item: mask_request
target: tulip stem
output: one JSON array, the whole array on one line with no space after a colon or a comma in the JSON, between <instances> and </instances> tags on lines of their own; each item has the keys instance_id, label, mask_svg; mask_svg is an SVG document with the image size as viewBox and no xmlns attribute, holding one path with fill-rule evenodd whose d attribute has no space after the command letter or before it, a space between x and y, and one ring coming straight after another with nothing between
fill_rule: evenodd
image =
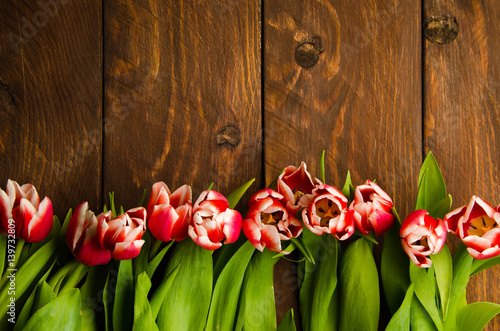
<instances>
[{"instance_id":1,"label":"tulip stem","mask_svg":"<svg viewBox=\"0 0 500 331\"><path fill-rule=\"evenodd\" d=\"M18 268L17 267L17 266L21 266L24 261L21 260L23 255L23 251L25 243L25 240L18 238L18 239L15 250L15 255L14 266L12 269Z\"/></svg>"},{"instance_id":2,"label":"tulip stem","mask_svg":"<svg viewBox=\"0 0 500 331\"><path fill-rule=\"evenodd\" d=\"M150 250L149 255L149 261L150 261L156 256L158 251L160 248L162 243L164 243L160 240L155 238L151 239L153 240Z\"/></svg>"}]
</instances>

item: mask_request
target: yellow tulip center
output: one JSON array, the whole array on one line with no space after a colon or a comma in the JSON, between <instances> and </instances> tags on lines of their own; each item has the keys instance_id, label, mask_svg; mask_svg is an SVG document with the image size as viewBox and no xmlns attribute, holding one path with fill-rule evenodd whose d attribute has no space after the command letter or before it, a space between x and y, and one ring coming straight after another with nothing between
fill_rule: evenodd
<instances>
[{"instance_id":1,"label":"yellow tulip center","mask_svg":"<svg viewBox=\"0 0 500 331\"><path fill-rule=\"evenodd\" d=\"M426 251L427 250L429 249L428 237L427 236L423 236L419 241L418 245L420 246L424 246Z\"/></svg>"},{"instance_id":2,"label":"yellow tulip center","mask_svg":"<svg viewBox=\"0 0 500 331\"><path fill-rule=\"evenodd\" d=\"M333 218L338 217L341 213L340 209L338 208L337 204L334 204L331 200L327 199L322 199L317 203L316 208L316 215L321 218L320 222L320 226L329 226L329 221Z\"/></svg>"},{"instance_id":3,"label":"yellow tulip center","mask_svg":"<svg viewBox=\"0 0 500 331\"><path fill-rule=\"evenodd\" d=\"M268 225L276 225L277 222L281 220L283 216L283 212L266 213L262 212L260 216L261 220L262 223Z\"/></svg>"},{"instance_id":4,"label":"yellow tulip center","mask_svg":"<svg viewBox=\"0 0 500 331\"><path fill-rule=\"evenodd\" d=\"M297 205L300 200L305 194L303 191L299 190L298 190L294 193L294 197L295 205Z\"/></svg>"},{"instance_id":5,"label":"yellow tulip center","mask_svg":"<svg viewBox=\"0 0 500 331\"><path fill-rule=\"evenodd\" d=\"M485 215L485 216L478 217L474 219L470 222L469 227L468 234L471 235L482 236L487 232L492 229L498 226L498 224L494 219L490 217Z\"/></svg>"}]
</instances>

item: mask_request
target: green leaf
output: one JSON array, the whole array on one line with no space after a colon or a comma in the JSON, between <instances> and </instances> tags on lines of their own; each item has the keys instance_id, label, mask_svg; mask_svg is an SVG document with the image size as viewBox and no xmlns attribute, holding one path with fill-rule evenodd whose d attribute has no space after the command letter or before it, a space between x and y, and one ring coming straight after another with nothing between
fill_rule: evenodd
<instances>
[{"instance_id":1,"label":"green leaf","mask_svg":"<svg viewBox=\"0 0 500 331\"><path fill-rule=\"evenodd\" d=\"M17 317L13 331L19 331L24 329L24 327L32 315L33 307L35 299L37 293L39 288L44 281L40 281L30 295L27 300L24 304L20 313ZM9 317L9 313L7 313ZM17 311L16 314L17 316Z\"/></svg>"},{"instance_id":2,"label":"green leaf","mask_svg":"<svg viewBox=\"0 0 500 331\"><path fill-rule=\"evenodd\" d=\"M57 293L61 284L63 280L75 267L79 262L74 259L73 259L57 270L55 274L50 278L49 282L48 282L52 289Z\"/></svg>"},{"instance_id":3,"label":"green leaf","mask_svg":"<svg viewBox=\"0 0 500 331\"><path fill-rule=\"evenodd\" d=\"M176 241L172 240L149 262L147 269L148 275L152 278L158 266L169 249L173 244Z\"/></svg>"},{"instance_id":4,"label":"green leaf","mask_svg":"<svg viewBox=\"0 0 500 331\"><path fill-rule=\"evenodd\" d=\"M119 262L118 274L116 281L116 288L113 309L113 330L130 330L133 321L134 311L134 289L132 260L123 260Z\"/></svg>"},{"instance_id":5,"label":"green leaf","mask_svg":"<svg viewBox=\"0 0 500 331\"><path fill-rule=\"evenodd\" d=\"M112 266L109 271L107 276L106 281L104 288L103 297L105 321L105 331L109 331L113 330L112 322L112 318L113 300L114 299L113 294L115 291L114 285L116 284L116 271Z\"/></svg>"},{"instance_id":6,"label":"green leaf","mask_svg":"<svg viewBox=\"0 0 500 331\"><path fill-rule=\"evenodd\" d=\"M213 182L208 186L207 190L212 190L214 185L214 182Z\"/></svg>"},{"instance_id":7,"label":"green leaf","mask_svg":"<svg viewBox=\"0 0 500 331\"><path fill-rule=\"evenodd\" d=\"M33 305L32 311L36 311L38 310L49 303L57 298L56 294L53 291L49 284L45 281L38 286L36 287L38 288Z\"/></svg>"},{"instance_id":8,"label":"green leaf","mask_svg":"<svg viewBox=\"0 0 500 331\"><path fill-rule=\"evenodd\" d=\"M30 257L18 270L15 274L15 281L16 287L15 296L16 302L30 287L34 287L40 278L51 268L61 249L61 245L63 242L63 237L60 236L55 238L41 248ZM0 302L9 302L11 295L9 295L9 286L4 286L0 292ZM7 305L0 305L0 316L5 316L8 309Z\"/></svg>"},{"instance_id":9,"label":"green leaf","mask_svg":"<svg viewBox=\"0 0 500 331\"><path fill-rule=\"evenodd\" d=\"M439 202L447 198L445 182L440 169L431 151L429 152L422 165L419 177L419 181L416 205L415 210L422 209L430 211Z\"/></svg>"},{"instance_id":10,"label":"green leaf","mask_svg":"<svg viewBox=\"0 0 500 331\"><path fill-rule=\"evenodd\" d=\"M325 174L325 150L323 150L321 155L320 162L320 173L321 179L323 183L326 183Z\"/></svg>"},{"instance_id":11,"label":"green leaf","mask_svg":"<svg viewBox=\"0 0 500 331\"><path fill-rule=\"evenodd\" d=\"M227 199L229 204L229 208L234 209L244 194L247 190L253 183L255 180L255 178L250 180L238 188L227 196Z\"/></svg>"},{"instance_id":12,"label":"green leaf","mask_svg":"<svg viewBox=\"0 0 500 331\"><path fill-rule=\"evenodd\" d=\"M313 264L315 264L315 262L314 258L307 245L304 245L302 241L302 238L299 237L295 238L292 237L290 240L293 244L302 254L306 259L309 262Z\"/></svg>"},{"instance_id":13,"label":"green leaf","mask_svg":"<svg viewBox=\"0 0 500 331\"><path fill-rule=\"evenodd\" d=\"M362 330L369 331L378 329L379 313L380 309L379 294L379 282L377 269L369 243L365 239L360 238L348 246L341 260L339 275L340 297L340 330Z\"/></svg>"},{"instance_id":14,"label":"green leaf","mask_svg":"<svg viewBox=\"0 0 500 331\"><path fill-rule=\"evenodd\" d=\"M276 319L275 300L273 284L273 267L278 260L272 258L274 253L266 249L264 252L255 251L245 272L239 303L238 316L235 330L276 330Z\"/></svg>"},{"instance_id":15,"label":"green leaf","mask_svg":"<svg viewBox=\"0 0 500 331\"><path fill-rule=\"evenodd\" d=\"M436 218L443 219L448 212L450 211L452 204L452 197L448 193L447 197L442 200L436 204L435 203L434 207L429 210L429 214L434 218Z\"/></svg>"},{"instance_id":16,"label":"green leaf","mask_svg":"<svg viewBox=\"0 0 500 331\"><path fill-rule=\"evenodd\" d=\"M110 204L113 218L116 218L118 216L116 211L115 202L114 196L115 198L114 192L110 192L109 195Z\"/></svg>"},{"instance_id":17,"label":"green leaf","mask_svg":"<svg viewBox=\"0 0 500 331\"><path fill-rule=\"evenodd\" d=\"M147 196L147 191L145 188L143 191L143 194L140 201L139 206L146 208Z\"/></svg>"},{"instance_id":18,"label":"green leaf","mask_svg":"<svg viewBox=\"0 0 500 331\"><path fill-rule=\"evenodd\" d=\"M500 264L500 255L497 256L492 258L480 260L474 260L472 264L472 268L471 277L484 270L494 266Z\"/></svg>"},{"instance_id":19,"label":"green leaf","mask_svg":"<svg viewBox=\"0 0 500 331\"><path fill-rule=\"evenodd\" d=\"M495 303L487 302L476 302L468 305L460 310L457 319L457 325L459 328L459 330L468 331L481 331L489 322L492 319L498 314L500 313L500 305Z\"/></svg>"},{"instance_id":20,"label":"green leaf","mask_svg":"<svg viewBox=\"0 0 500 331\"><path fill-rule=\"evenodd\" d=\"M28 331L57 330L78 330L81 326L81 314L80 316L81 300L80 291L77 289L72 289L46 305L35 313L29 320L24 329Z\"/></svg>"},{"instance_id":21,"label":"green leaf","mask_svg":"<svg viewBox=\"0 0 500 331\"><path fill-rule=\"evenodd\" d=\"M392 314L396 313L403 301L410 283L409 272L409 259L401 245L401 239L399 235L399 224L395 223L386 234L382 250L381 265L381 274L383 289L387 303Z\"/></svg>"},{"instance_id":22,"label":"green leaf","mask_svg":"<svg viewBox=\"0 0 500 331\"><path fill-rule=\"evenodd\" d=\"M73 270L71 270L68 276L64 278L63 282L61 284L62 288L58 291L58 296L73 288L77 286L80 282L87 274L89 270L89 267L81 263L78 263Z\"/></svg>"},{"instance_id":23,"label":"green leaf","mask_svg":"<svg viewBox=\"0 0 500 331\"><path fill-rule=\"evenodd\" d=\"M148 293L151 287L151 282L145 270L138 276L135 289L134 306L134 321L132 330L137 331L143 331L159 330L153 318L150 304L148 300Z\"/></svg>"},{"instance_id":24,"label":"green leaf","mask_svg":"<svg viewBox=\"0 0 500 331\"><path fill-rule=\"evenodd\" d=\"M350 171L348 171L347 174L344 186L342 190L342 192L349 202L353 200L354 199L355 187L353 186L351 176Z\"/></svg>"},{"instance_id":25,"label":"green leaf","mask_svg":"<svg viewBox=\"0 0 500 331\"><path fill-rule=\"evenodd\" d=\"M152 313L153 320L156 320L161 307L168 292L173 283L176 276L179 270L180 265L176 266L164 279L158 288L153 295L150 302Z\"/></svg>"},{"instance_id":26,"label":"green leaf","mask_svg":"<svg viewBox=\"0 0 500 331\"><path fill-rule=\"evenodd\" d=\"M215 285L211 302L207 321L206 330L210 331L221 330L233 330L235 326L236 311L238 305L238 301L246 270L255 249L248 240L245 244L243 244L229 261L222 271Z\"/></svg>"},{"instance_id":27,"label":"green leaf","mask_svg":"<svg viewBox=\"0 0 500 331\"><path fill-rule=\"evenodd\" d=\"M432 331L437 330L434 324L432 319L428 313L415 295L414 296L411 304L410 313L410 329L413 331Z\"/></svg>"},{"instance_id":28,"label":"green leaf","mask_svg":"<svg viewBox=\"0 0 500 331\"><path fill-rule=\"evenodd\" d=\"M317 236L305 228L303 234L303 243L309 248L316 262L316 266L306 260L304 267L305 267L304 274L300 290L300 308L303 330L337 330L337 323L333 324L328 324L328 318L332 315L329 309L337 284L337 267L339 251L340 248L336 239L330 235Z\"/></svg>"},{"instance_id":29,"label":"green leaf","mask_svg":"<svg viewBox=\"0 0 500 331\"><path fill-rule=\"evenodd\" d=\"M85 281L81 288L82 308L81 306L82 324L82 331L97 331L98 329L100 319L102 316L101 310L102 312L103 289L105 289L105 285L107 280L107 276L109 272L109 268L108 264L103 266L94 266L90 268Z\"/></svg>"},{"instance_id":30,"label":"green leaf","mask_svg":"<svg viewBox=\"0 0 500 331\"><path fill-rule=\"evenodd\" d=\"M148 270L149 255L151 244L151 238L148 232L145 232L142 238L144 240L144 244L141 248L139 255L132 260L133 262L133 270L134 278L137 278L143 272Z\"/></svg>"},{"instance_id":31,"label":"green leaf","mask_svg":"<svg viewBox=\"0 0 500 331\"><path fill-rule=\"evenodd\" d=\"M0 235L0 279L2 278L5 265L7 248L7 237Z\"/></svg>"},{"instance_id":32,"label":"green leaf","mask_svg":"<svg viewBox=\"0 0 500 331\"><path fill-rule=\"evenodd\" d=\"M385 331L395 331L410 330L410 319L411 305L413 298L413 284L410 284L404 299L400 307L392 317Z\"/></svg>"},{"instance_id":33,"label":"green leaf","mask_svg":"<svg viewBox=\"0 0 500 331\"><path fill-rule=\"evenodd\" d=\"M212 290L213 266L211 252L200 247L191 240L185 240L177 244L167 264L166 275L169 275L176 267L180 265L179 270L174 280L175 286L171 286L166 294L165 299L158 315L157 323L160 330L172 330L177 331L184 330L195 331L204 329L209 308Z\"/></svg>"},{"instance_id":34,"label":"green leaf","mask_svg":"<svg viewBox=\"0 0 500 331\"><path fill-rule=\"evenodd\" d=\"M120 214L118 215L121 215L125 213L123 206L121 204L120 209Z\"/></svg>"},{"instance_id":35,"label":"green leaf","mask_svg":"<svg viewBox=\"0 0 500 331\"><path fill-rule=\"evenodd\" d=\"M60 230L60 234L65 234L70 221L72 216L72 209L70 208L67 213L63 222L63 224Z\"/></svg>"},{"instance_id":36,"label":"green leaf","mask_svg":"<svg viewBox=\"0 0 500 331\"><path fill-rule=\"evenodd\" d=\"M414 286L414 292L416 296L419 300L432 319L438 330L442 330L443 328L442 318L436 305L436 294L434 272L434 267L428 268L430 269L421 268L410 262L410 279Z\"/></svg>"},{"instance_id":37,"label":"green leaf","mask_svg":"<svg viewBox=\"0 0 500 331\"><path fill-rule=\"evenodd\" d=\"M281 322L277 330L278 331L296 331L296 328L294 320L294 315L293 308L286 313Z\"/></svg>"},{"instance_id":38,"label":"green leaf","mask_svg":"<svg viewBox=\"0 0 500 331\"><path fill-rule=\"evenodd\" d=\"M434 267L436 279L437 284L439 292L441 306L441 310L443 319L446 319L453 277L453 270L452 257L447 245L444 245L439 253L431 256L432 264Z\"/></svg>"},{"instance_id":39,"label":"green leaf","mask_svg":"<svg viewBox=\"0 0 500 331\"><path fill-rule=\"evenodd\" d=\"M213 269L214 271L213 276L213 283L215 284L219 276L223 269L232 257L237 251L248 239L243 235L245 234L241 234L237 241L229 245L224 245L220 248L215 251L213 255L214 266Z\"/></svg>"}]
</instances>

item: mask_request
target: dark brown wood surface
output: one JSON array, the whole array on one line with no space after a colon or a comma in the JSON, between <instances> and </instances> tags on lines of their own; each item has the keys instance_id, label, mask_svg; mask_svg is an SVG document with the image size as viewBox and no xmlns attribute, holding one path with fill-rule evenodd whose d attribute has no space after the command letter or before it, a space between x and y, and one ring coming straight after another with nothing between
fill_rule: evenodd
<instances>
[{"instance_id":1,"label":"dark brown wood surface","mask_svg":"<svg viewBox=\"0 0 500 331\"><path fill-rule=\"evenodd\" d=\"M349 169L356 186L368 179L375 180L394 198L396 206L403 216L413 207L419 168L422 160L421 137L421 89L420 7L418 2L372 1L357 1L355 7L344 1L322 1L311 0L302 2L280 1L264 1L264 42L265 150L266 183L268 183L288 164L299 164L301 160L306 161L311 172L319 176L318 160L322 150L326 150L327 182L341 188ZM285 302L278 306L278 321L292 305L297 313L297 291L290 293L290 284L275 285L276 289L290 294ZM293 272L293 265L282 263L274 277Z\"/></svg>"},{"instance_id":2,"label":"dark brown wood surface","mask_svg":"<svg viewBox=\"0 0 500 331\"><path fill-rule=\"evenodd\" d=\"M102 46L102 16L101 1L86 1L0 1L0 185L4 190L8 177L21 183L34 183L43 199L46 194L52 200L55 214L63 217L70 207L74 208L84 200L88 200L94 209L101 205L101 158Z\"/></svg>"},{"instance_id":3,"label":"dark brown wood surface","mask_svg":"<svg viewBox=\"0 0 500 331\"><path fill-rule=\"evenodd\" d=\"M105 102L104 192L115 191L119 202L130 208L137 204L144 188L150 191L153 183L159 180L165 181L172 190L186 183L192 185L195 197L213 181L215 189L225 194L230 192L251 178L256 178L259 186L261 179L261 141L260 36L260 7L258 1L241 1L216 2L198 1L105 1L104 13Z\"/></svg>"},{"instance_id":4,"label":"dark brown wood surface","mask_svg":"<svg viewBox=\"0 0 500 331\"><path fill-rule=\"evenodd\" d=\"M500 8L497 1L445 1L425 1L425 18L430 21L434 19L441 28L437 30L438 39L451 43L441 44L429 40L425 41L424 93L425 125L425 150L432 150L439 161L447 184L447 188L454 200L453 207L457 208L468 203L472 195L476 194L496 207L500 202L499 170L500 166L499 150L500 146L500 41L497 37L500 33ZM500 267L496 266L473 277L469 283L467 297L469 302L482 301L500 302ZM487 330L500 330L500 316L488 325ZM453 35L458 28L458 33L454 42L448 36ZM453 240L455 247L459 240Z\"/></svg>"}]
</instances>

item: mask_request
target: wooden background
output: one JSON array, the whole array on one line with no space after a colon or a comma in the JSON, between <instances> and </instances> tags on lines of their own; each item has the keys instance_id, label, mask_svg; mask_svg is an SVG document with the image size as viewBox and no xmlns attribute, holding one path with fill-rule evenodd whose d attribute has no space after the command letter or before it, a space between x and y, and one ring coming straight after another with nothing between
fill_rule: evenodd
<instances>
[{"instance_id":1,"label":"wooden background","mask_svg":"<svg viewBox=\"0 0 500 331\"><path fill-rule=\"evenodd\" d=\"M393 197L401 216L412 210L418 173L424 154L432 149L441 166L456 208L467 203L474 193L495 205L500 203L500 97L500 7L492 0L477 1L335 0L188 0L120 0L15 0L0 2L0 186L9 178L35 184L42 196L49 195L59 216L86 199L97 212L107 201L107 192L115 191L119 202L127 208L137 205L143 189L162 179L172 188L191 183L196 195L214 180L216 189L226 194L254 176L258 183L251 192L270 183L286 165L306 161L312 173L317 173L320 151L327 150L327 177L332 184L340 186L349 168L356 185L373 178ZM290 307L298 307L294 266L280 262L275 269L277 313L279 320ZM473 277L467 292L469 301L487 300L500 303L499 266ZM500 317L489 324L488 330L500 330Z\"/></svg>"}]
</instances>

